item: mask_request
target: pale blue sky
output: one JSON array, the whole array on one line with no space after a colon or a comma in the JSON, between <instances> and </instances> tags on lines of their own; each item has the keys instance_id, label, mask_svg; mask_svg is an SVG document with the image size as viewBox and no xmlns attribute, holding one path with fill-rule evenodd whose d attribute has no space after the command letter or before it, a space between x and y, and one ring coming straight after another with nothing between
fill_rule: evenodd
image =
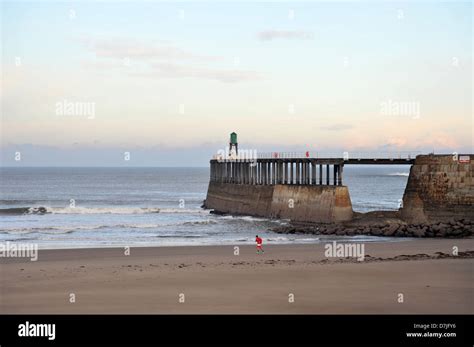
<instances>
[{"instance_id":1,"label":"pale blue sky","mask_svg":"<svg viewBox=\"0 0 474 347\"><path fill-rule=\"evenodd\" d=\"M238 132L241 146L261 150L315 149L320 150L434 150L440 152L472 152L472 2L292 2L230 3L208 2L27 2L3 1L2 6L2 164L19 165L13 158L14 151L23 151L32 165L115 165L109 154L126 150L140 154L135 165L161 165L149 156L159 153L164 165L181 165L183 159L195 165L206 165L207 157L223 147L231 130ZM63 116L55 113L57 102L95 103L94 119L81 115ZM417 105L418 114L384 114L380 106L387 103Z\"/></svg>"}]
</instances>

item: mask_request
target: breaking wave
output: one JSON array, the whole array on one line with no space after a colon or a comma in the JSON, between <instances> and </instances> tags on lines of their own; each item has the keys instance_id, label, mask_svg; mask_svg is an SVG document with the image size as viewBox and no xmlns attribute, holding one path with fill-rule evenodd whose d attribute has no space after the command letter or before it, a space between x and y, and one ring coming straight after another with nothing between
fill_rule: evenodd
<instances>
[{"instance_id":1,"label":"breaking wave","mask_svg":"<svg viewBox=\"0 0 474 347\"><path fill-rule=\"evenodd\" d=\"M205 215L209 214L209 210L195 209L173 208L155 208L113 207L46 207L41 206L37 207L23 207L0 209L0 215L12 215L33 214L37 215L50 214L137 214L160 213L166 213L170 214L172 213L195 214Z\"/></svg>"},{"instance_id":2,"label":"breaking wave","mask_svg":"<svg viewBox=\"0 0 474 347\"><path fill-rule=\"evenodd\" d=\"M408 177L409 175L409 173L407 172L398 172L396 173L391 173L387 175L390 176L399 176Z\"/></svg>"},{"instance_id":3,"label":"breaking wave","mask_svg":"<svg viewBox=\"0 0 474 347\"><path fill-rule=\"evenodd\" d=\"M67 226L34 227L26 228L8 228L0 230L0 233L15 234L28 234L32 233L53 234L65 234L83 230L86 231L92 231L104 229L136 229L140 230L145 229L156 229L169 226L192 225L201 225L216 224L217 222L210 220L203 220L201 221L191 221L175 223L161 224L119 224L89 225Z\"/></svg>"}]
</instances>

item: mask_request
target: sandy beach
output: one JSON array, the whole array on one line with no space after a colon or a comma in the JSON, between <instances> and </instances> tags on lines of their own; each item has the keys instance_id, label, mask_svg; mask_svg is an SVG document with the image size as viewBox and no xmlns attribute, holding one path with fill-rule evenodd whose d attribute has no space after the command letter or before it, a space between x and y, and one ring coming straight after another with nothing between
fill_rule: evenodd
<instances>
[{"instance_id":1,"label":"sandy beach","mask_svg":"<svg viewBox=\"0 0 474 347\"><path fill-rule=\"evenodd\" d=\"M424 239L384 243L365 243L365 259L362 263L354 259L326 258L324 254L324 244L266 246L264 255L257 255L253 246L240 246L240 255L235 255L233 246L160 247L150 248L132 248L128 257L122 248L100 249L40 250L38 261L33 262L25 258L1 258L1 313L280 313L284 314L389 313L472 313L474 288L474 254L464 252L474 250L474 239ZM459 248L459 257L451 256L453 245ZM75 294L75 302L70 303L71 293ZM399 294L403 294L403 303L399 303ZM294 294L294 303L290 299Z\"/></svg>"}]
</instances>

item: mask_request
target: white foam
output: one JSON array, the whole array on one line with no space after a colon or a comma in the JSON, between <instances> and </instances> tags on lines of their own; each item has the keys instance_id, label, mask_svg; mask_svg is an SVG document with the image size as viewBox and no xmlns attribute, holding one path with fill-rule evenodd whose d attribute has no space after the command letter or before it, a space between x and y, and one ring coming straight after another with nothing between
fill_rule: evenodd
<instances>
[{"instance_id":1,"label":"white foam","mask_svg":"<svg viewBox=\"0 0 474 347\"><path fill-rule=\"evenodd\" d=\"M17 234L39 233L46 234L63 234L70 233L74 231L85 230L94 230L110 228L111 229L151 229L170 226L189 225L201 225L216 224L216 221L206 220L190 221L174 223L152 224L114 224L92 225L81 225L59 226L32 227L28 228L5 228L0 231L0 233Z\"/></svg>"},{"instance_id":2,"label":"white foam","mask_svg":"<svg viewBox=\"0 0 474 347\"><path fill-rule=\"evenodd\" d=\"M408 177L409 175L409 173L407 172L398 172L396 173L391 173L387 175L390 176L401 176Z\"/></svg>"},{"instance_id":3,"label":"white foam","mask_svg":"<svg viewBox=\"0 0 474 347\"><path fill-rule=\"evenodd\" d=\"M219 216L220 219L233 220L241 220L251 222L265 222L272 221L272 220L264 218L261 218L249 216L240 216L226 215L224 216Z\"/></svg>"},{"instance_id":4,"label":"white foam","mask_svg":"<svg viewBox=\"0 0 474 347\"><path fill-rule=\"evenodd\" d=\"M159 213L173 213L196 214L206 215L210 213L208 210L195 209L167 208L162 209L160 208L144 208L122 207L45 207L46 213L59 214L136 214ZM29 209L30 213L37 213L39 207L33 207Z\"/></svg>"}]
</instances>

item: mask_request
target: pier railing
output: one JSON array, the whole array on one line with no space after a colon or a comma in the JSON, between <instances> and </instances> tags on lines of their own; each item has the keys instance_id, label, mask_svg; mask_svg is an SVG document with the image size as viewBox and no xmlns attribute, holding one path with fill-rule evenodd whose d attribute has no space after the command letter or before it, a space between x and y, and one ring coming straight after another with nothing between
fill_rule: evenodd
<instances>
[{"instance_id":1,"label":"pier railing","mask_svg":"<svg viewBox=\"0 0 474 347\"><path fill-rule=\"evenodd\" d=\"M287 184L302 185L322 185L323 181L327 185L342 185L342 177L344 164L342 159L329 160L291 159L271 158L273 159L225 159L221 160L217 159L211 160L210 165L210 180L214 182L242 184L263 185Z\"/></svg>"},{"instance_id":2,"label":"pier railing","mask_svg":"<svg viewBox=\"0 0 474 347\"><path fill-rule=\"evenodd\" d=\"M424 153L420 151L379 151L375 152L359 151L334 152L318 151L283 152L260 152L255 151L246 153L240 155L234 155L226 157L220 154L213 155L213 159L220 160L241 160L264 159L330 159L357 160L371 160L375 161L380 160L412 160L416 158L416 156Z\"/></svg>"},{"instance_id":3,"label":"pier railing","mask_svg":"<svg viewBox=\"0 0 474 347\"><path fill-rule=\"evenodd\" d=\"M424 154L419 151L379 151L375 152L359 151L334 152L316 151L301 151L299 152L269 152L257 153L257 159L270 159L274 158L289 159L318 158L322 159L335 158L342 158L346 160L351 159L375 159L373 160L382 159L414 159L417 155Z\"/></svg>"},{"instance_id":4,"label":"pier railing","mask_svg":"<svg viewBox=\"0 0 474 347\"><path fill-rule=\"evenodd\" d=\"M253 157L246 154L241 156L235 155L225 157L217 154L211 161L211 170L210 177L211 181L227 183L265 185L284 184L307 185L342 185L343 170L344 165L361 164L385 164L409 165L413 164L417 155L422 153L413 151L395 152L317 152L308 151L304 152L278 152L254 153Z\"/></svg>"}]
</instances>

